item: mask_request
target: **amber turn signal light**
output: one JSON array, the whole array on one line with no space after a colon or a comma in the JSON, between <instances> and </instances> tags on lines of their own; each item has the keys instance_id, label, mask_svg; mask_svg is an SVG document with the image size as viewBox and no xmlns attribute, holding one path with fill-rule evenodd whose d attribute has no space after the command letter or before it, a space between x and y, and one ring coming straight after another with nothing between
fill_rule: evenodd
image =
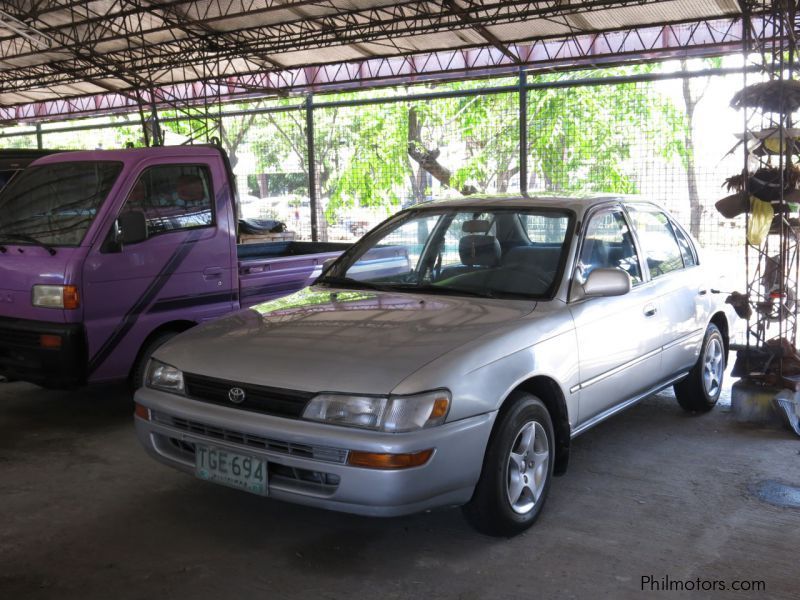
<instances>
[{"instance_id":1,"label":"amber turn signal light","mask_svg":"<svg viewBox=\"0 0 800 600\"><path fill-rule=\"evenodd\" d=\"M63 287L63 309L75 309L79 308L80 304L79 294L77 286L71 285L67 285Z\"/></svg>"},{"instance_id":2,"label":"amber turn signal light","mask_svg":"<svg viewBox=\"0 0 800 600\"><path fill-rule=\"evenodd\" d=\"M137 403L135 405L135 416L147 421L151 420L150 419L150 410L147 408Z\"/></svg>"},{"instance_id":3,"label":"amber turn signal light","mask_svg":"<svg viewBox=\"0 0 800 600\"><path fill-rule=\"evenodd\" d=\"M348 465L377 469L401 469L415 467L423 465L428 462L433 453L433 448L415 453L396 454L380 453L374 453L355 451L350 451L348 458Z\"/></svg>"},{"instance_id":4,"label":"amber turn signal light","mask_svg":"<svg viewBox=\"0 0 800 600\"><path fill-rule=\"evenodd\" d=\"M40 337L40 347L47 349L57 349L61 348L62 342L62 337L58 335L48 334L41 334Z\"/></svg>"}]
</instances>

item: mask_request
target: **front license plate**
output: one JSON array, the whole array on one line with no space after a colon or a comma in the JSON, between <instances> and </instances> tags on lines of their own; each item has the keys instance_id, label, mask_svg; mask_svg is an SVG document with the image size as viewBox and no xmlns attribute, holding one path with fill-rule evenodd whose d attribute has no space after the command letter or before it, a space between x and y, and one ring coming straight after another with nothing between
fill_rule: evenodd
<instances>
[{"instance_id":1,"label":"front license plate","mask_svg":"<svg viewBox=\"0 0 800 600\"><path fill-rule=\"evenodd\" d=\"M267 461L214 447L195 444L195 473L198 478L264 496L268 495L267 474Z\"/></svg>"}]
</instances>

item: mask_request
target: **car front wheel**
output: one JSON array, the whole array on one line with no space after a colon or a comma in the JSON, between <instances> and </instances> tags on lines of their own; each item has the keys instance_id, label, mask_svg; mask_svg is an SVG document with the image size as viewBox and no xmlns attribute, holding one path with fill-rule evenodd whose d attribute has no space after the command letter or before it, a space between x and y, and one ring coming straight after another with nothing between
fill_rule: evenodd
<instances>
[{"instance_id":1,"label":"car front wheel","mask_svg":"<svg viewBox=\"0 0 800 600\"><path fill-rule=\"evenodd\" d=\"M725 347L723 337L716 325L709 324L704 338L701 352L697 362L685 379L674 385L674 390L679 404L684 410L692 412L709 412L718 401L721 391L725 368Z\"/></svg>"},{"instance_id":2,"label":"car front wheel","mask_svg":"<svg viewBox=\"0 0 800 600\"><path fill-rule=\"evenodd\" d=\"M500 415L486 453L481 476L471 501L463 508L467 519L480 532L495 536L511 536L520 533L532 525L538 517L545 502L552 477L554 460L554 434L551 418L545 405L535 396L525 393L515 393L508 400L511 404L509 409Z\"/></svg>"}]
</instances>

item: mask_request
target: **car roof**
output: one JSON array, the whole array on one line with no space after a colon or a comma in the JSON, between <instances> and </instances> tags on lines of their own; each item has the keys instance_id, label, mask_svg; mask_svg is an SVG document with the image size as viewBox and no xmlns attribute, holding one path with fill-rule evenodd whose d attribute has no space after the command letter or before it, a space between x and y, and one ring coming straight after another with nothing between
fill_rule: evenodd
<instances>
[{"instance_id":1,"label":"car roof","mask_svg":"<svg viewBox=\"0 0 800 600\"><path fill-rule=\"evenodd\" d=\"M433 210L445 208L464 209L509 208L549 208L571 210L578 214L582 214L593 207L611 202L637 203L642 202L653 203L640 197L616 194L605 194L583 195L576 194L566 195L556 195L550 194L506 195L473 195L455 198L438 199L412 206L411 210Z\"/></svg>"}]
</instances>

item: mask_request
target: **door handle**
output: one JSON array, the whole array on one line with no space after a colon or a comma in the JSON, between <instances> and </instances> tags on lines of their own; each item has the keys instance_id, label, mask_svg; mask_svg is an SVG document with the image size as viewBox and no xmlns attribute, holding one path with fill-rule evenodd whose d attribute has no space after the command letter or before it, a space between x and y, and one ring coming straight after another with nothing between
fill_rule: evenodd
<instances>
[{"instance_id":1,"label":"door handle","mask_svg":"<svg viewBox=\"0 0 800 600\"><path fill-rule=\"evenodd\" d=\"M219 279L223 273L223 269L220 267L208 267L203 270L203 275L206 280Z\"/></svg>"},{"instance_id":2,"label":"door handle","mask_svg":"<svg viewBox=\"0 0 800 600\"><path fill-rule=\"evenodd\" d=\"M654 304L649 304L644 307L643 312L646 317L649 317L655 315L657 311L657 309Z\"/></svg>"}]
</instances>

